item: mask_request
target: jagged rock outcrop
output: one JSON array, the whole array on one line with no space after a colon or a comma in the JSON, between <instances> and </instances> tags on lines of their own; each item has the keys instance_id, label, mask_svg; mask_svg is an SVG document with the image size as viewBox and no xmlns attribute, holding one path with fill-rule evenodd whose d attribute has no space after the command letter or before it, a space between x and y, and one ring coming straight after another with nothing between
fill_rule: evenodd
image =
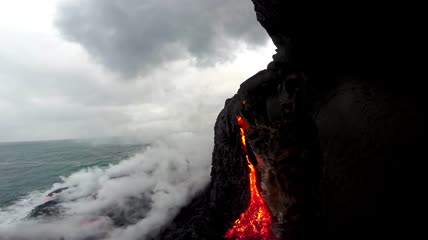
<instances>
[{"instance_id":1,"label":"jagged rock outcrop","mask_svg":"<svg viewBox=\"0 0 428 240\"><path fill-rule=\"evenodd\" d=\"M249 124L248 141L261 180L260 187L274 219L274 231L279 239L356 239L369 236L386 238L403 234L407 239L414 230L409 230L414 223L412 215L417 209L418 194L422 188L423 179L417 169L425 155L424 149L428 120L422 84L410 66L412 58L407 54L413 47L409 40L416 44L416 38L413 29L417 24L410 18L399 17L396 10L405 11L404 6L380 5L373 3L351 2L330 4L325 2L314 3L274 0L253 0L258 20L267 31L278 49L267 67L243 83L235 96L227 100L224 108L219 115L215 127L215 141L210 185L184 209L160 235L159 239L222 239L226 231L244 210L249 199L247 171L240 146L236 115L242 115Z\"/></svg>"},{"instance_id":2,"label":"jagged rock outcrop","mask_svg":"<svg viewBox=\"0 0 428 240\"><path fill-rule=\"evenodd\" d=\"M56 216L60 214L61 211L62 210L57 207L58 201L59 200L50 200L38 206L37 206L29 213L28 218L36 218L41 216L45 217Z\"/></svg>"}]
</instances>

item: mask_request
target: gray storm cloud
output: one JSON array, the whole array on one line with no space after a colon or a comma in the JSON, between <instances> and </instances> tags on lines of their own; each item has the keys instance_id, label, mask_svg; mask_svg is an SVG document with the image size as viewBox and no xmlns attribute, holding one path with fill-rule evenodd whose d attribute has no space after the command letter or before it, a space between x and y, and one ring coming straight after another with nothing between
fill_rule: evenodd
<instances>
[{"instance_id":1,"label":"gray storm cloud","mask_svg":"<svg viewBox=\"0 0 428 240\"><path fill-rule=\"evenodd\" d=\"M266 43L266 36L257 23L251 2L247 0L147 0L78 0L65 3L60 7L56 23L61 32L68 40L79 43L98 61L108 68L118 72L125 76L134 76L139 73L145 73L156 67L175 60L192 58L197 66L209 66L219 62L223 62L233 58L233 49L242 44L261 46Z\"/></svg>"}]
</instances>

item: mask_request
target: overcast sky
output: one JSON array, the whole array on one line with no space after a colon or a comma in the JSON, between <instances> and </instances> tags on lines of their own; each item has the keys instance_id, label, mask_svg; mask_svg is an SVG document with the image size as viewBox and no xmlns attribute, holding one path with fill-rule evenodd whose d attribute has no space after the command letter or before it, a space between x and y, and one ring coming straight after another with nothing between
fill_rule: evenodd
<instances>
[{"instance_id":1,"label":"overcast sky","mask_svg":"<svg viewBox=\"0 0 428 240\"><path fill-rule=\"evenodd\" d=\"M142 136L147 139L168 132L211 127L225 100L236 92L240 83L266 66L274 52L274 48L261 26L257 23L251 0L79 0L66 1L52 0L35 1L21 0L0 0L0 142L13 141L120 136Z\"/></svg>"}]
</instances>

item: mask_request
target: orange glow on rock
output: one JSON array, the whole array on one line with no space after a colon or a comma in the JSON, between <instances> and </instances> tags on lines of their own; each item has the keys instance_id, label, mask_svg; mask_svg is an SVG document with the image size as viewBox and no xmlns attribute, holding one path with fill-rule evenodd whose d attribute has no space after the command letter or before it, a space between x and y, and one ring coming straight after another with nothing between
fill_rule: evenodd
<instances>
[{"instance_id":1,"label":"orange glow on rock","mask_svg":"<svg viewBox=\"0 0 428 240\"><path fill-rule=\"evenodd\" d=\"M245 212L241 213L240 218L235 221L233 227L228 230L225 236L226 239L249 240L251 239L276 240L271 230L272 221L269 210L261 195L257 186L256 170L254 166L250 161L247 151L245 132L248 128L248 124L243 120L241 116L237 116L238 124L240 128L240 134L241 142L245 155L249 170L250 190L250 203Z\"/></svg>"}]
</instances>

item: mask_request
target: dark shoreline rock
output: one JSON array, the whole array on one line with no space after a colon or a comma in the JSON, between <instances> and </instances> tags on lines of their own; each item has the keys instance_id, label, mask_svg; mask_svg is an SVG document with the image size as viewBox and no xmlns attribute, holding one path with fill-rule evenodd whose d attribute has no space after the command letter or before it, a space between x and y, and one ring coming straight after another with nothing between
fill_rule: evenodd
<instances>
[{"instance_id":1,"label":"dark shoreline rock","mask_svg":"<svg viewBox=\"0 0 428 240\"><path fill-rule=\"evenodd\" d=\"M58 206L59 200L57 199L53 200L51 200L44 203L32 209L28 216L28 218L48 217L56 216L60 215L61 211L61 210Z\"/></svg>"}]
</instances>

